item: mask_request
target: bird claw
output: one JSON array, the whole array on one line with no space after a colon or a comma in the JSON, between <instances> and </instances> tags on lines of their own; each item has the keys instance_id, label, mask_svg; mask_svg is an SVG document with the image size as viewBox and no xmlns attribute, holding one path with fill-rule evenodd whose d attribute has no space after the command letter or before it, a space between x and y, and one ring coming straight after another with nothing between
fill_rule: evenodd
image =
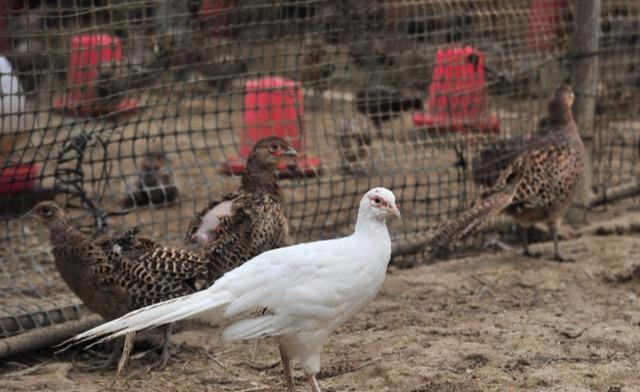
<instances>
[{"instance_id":1,"label":"bird claw","mask_svg":"<svg viewBox=\"0 0 640 392\"><path fill-rule=\"evenodd\" d=\"M161 351L160 357L159 358L151 367L155 370L161 371L165 369L168 363L170 355L169 354L169 348L167 347L160 347Z\"/></svg>"}]
</instances>

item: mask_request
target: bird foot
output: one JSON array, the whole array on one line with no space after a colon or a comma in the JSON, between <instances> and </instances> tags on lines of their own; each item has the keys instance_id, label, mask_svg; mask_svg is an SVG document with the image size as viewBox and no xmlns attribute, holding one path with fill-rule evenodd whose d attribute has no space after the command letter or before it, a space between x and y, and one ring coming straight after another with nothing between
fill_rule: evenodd
<instances>
[{"instance_id":1,"label":"bird foot","mask_svg":"<svg viewBox=\"0 0 640 392\"><path fill-rule=\"evenodd\" d=\"M553 260L561 263L564 262L575 262L575 259L571 257L565 256L559 253L556 253L553 258Z\"/></svg>"},{"instance_id":2,"label":"bird foot","mask_svg":"<svg viewBox=\"0 0 640 392\"><path fill-rule=\"evenodd\" d=\"M107 360L101 361L97 363L86 364L73 362L73 367L83 372L94 372L106 370L109 370L116 367L118 360L112 360L112 358L108 358Z\"/></svg>"},{"instance_id":3,"label":"bird foot","mask_svg":"<svg viewBox=\"0 0 640 392\"><path fill-rule=\"evenodd\" d=\"M170 357L169 350L169 348L163 346L159 348L161 351L159 359L152 365L153 370L158 370L160 371L166 368L167 365Z\"/></svg>"}]
</instances>

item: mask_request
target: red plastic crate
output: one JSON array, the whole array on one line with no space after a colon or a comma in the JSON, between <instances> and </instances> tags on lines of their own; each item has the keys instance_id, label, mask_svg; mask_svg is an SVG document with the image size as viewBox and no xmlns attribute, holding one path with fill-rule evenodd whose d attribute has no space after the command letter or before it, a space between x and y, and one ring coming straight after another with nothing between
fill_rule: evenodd
<instances>
[{"instance_id":1,"label":"red plastic crate","mask_svg":"<svg viewBox=\"0 0 640 392\"><path fill-rule=\"evenodd\" d=\"M432 82L429 87L429 96L427 100L427 111L414 114L413 122L415 126L433 128L437 130L449 132L458 132L471 131L493 133L499 133L499 123L497 117L490 114L488 106L488 97L484 75L484 54L468 46L463 48L454 48L438 49L436 57L436 62L433 72Z\"/></svg>"},{"instance_id":2,"label":"red plastic crate","mask_svg":"<svg viewBox=\"0 0 640 392\"><path fill-rule=\"evenodd\" d=\"M133 99L122 99L115 107L102 104L96 101L97 96L93 85L96 81L100 64L114 61L118 62L122 60L122 45L120 39L105 33L98 33L94 34L81 34L72 37L67 76L67 86L69 90L66 94L54 97L53 107L75 116L93 116L115 112L128 113L137 109L139 104Z\"/></svg>"},{"instance_id":3,"label":"red plastic crate","mask_svg":"<svg viewBox=\"0 0 640 392\"><path fill-rule=\"evenodd\" d=\"M34 187L36 179L39 174L39 169L38 165L34 163L35 164L20 164L13 166L5 167L0 170L0 194L9 194L23 192L32 190Z\"/></svg>"},{"instance_id":4,"label":"red plastic crate","mask_svg":"<svg viewBox=\"0 0 640 392\"><path fill-rule=\"evenodd\" d=\"M561 23L563 9L567 7L567 0L531 0L529 4L528 21L528 30L527 41L529 48L536 50L548 52L558 49L558 34Z\"/></svg>"},{"instance_id":5,"label":"red plastic crate","mask_svg":"<svg viewBox=\"0 0 640 392\"><path fill-rule=\"evenodd\" d=\"M301 128L304 108L303 92L299 83L294 81L279 77L266 77L257 79L248 80L245 85L244 116L244 128L241 133L240 138L239 156L231 156L223 166L223 172L227 174L239 174L243 172L246 160L256 142L268 136L277 136L288 140L294 148L298 151L297 166L296 170L307 175L318 174L321 163L319 158L306 156L304 149L305 145ZM278 168L280 175L285 177L291 173L284 161Z\"/></svg>"},{"instance_id":6,"label":"red plastic crate","mask_svg":"<svg viewBox=\"0 0 640 392\"><path fill-rule=\"evenodd\" d=\"M226 36L230 35L229 22L229 11L234 9L234 6L237 0L203 0L200 9L198 17L200 21L207 23L210 27L213 34Z\"/></svg>"}]
</instances>

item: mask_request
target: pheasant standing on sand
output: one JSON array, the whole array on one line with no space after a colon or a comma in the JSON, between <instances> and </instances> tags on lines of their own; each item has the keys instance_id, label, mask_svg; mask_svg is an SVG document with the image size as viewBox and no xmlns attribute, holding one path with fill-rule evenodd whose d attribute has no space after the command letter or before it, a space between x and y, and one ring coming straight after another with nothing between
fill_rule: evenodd
<instances>
[{"instance_id":1,"label":"pheasant standing on sand","mask_svg":"<svg viewBox=\"0 0 640 392\"><path fill-rule=\"evenodd\" d=\"M109 320L119 317L135 309L176 297L182 296L196 291L196 282L206 276L206 259L196 254L183 250L165 247L145 238L139 237L135 228L120 236L107 236L96 239L91 238L76 228L69 217L56 202L47 201L37 204L30 213L39 218L50 231L50 239L56 267L62 278L71 290L81 299L88 309ZM160 363L163 367L168 359L169 327L165 331L163 349ZM106 366L114 365L120 347L116 347ZM126 351L118 371L125 366L128 352ZM135 334L128 337L127 345L132 345Z\"/></svg>"},{"instance_id":2,"label":"pheasant standing on sand","mask_svg":"<svg viewBox=\"0 0 640 392\"><path fill-rule=\"evenodd\" d=\"M549 120L548 127L530 141L525 149L504 168L482 200L475 206L450 221L437 233L432 242L436 246L441 247L460 239L477 229L492 217L503 211L514 218L524 228L523 233L524 255L534 256L529 250L526 229L535 223L542 222L547 224L552 235L554 244L554 259L558 261L569 261L559 252L558 239L558 227L564 213L570 205L578 189L584 175L585 150L571 112L574 96L570 86L563 85L557 89L549 105Z\"/></svg>"},{"instance_id":3,"label":"pheasant standing on sand","mask_svg":"<svg viewBox=\"0 0 640 392\"><path fill-rule=\"evenodd\" d=\"M239 189L211 203L194 218L187 232L186 239L188 243L198 243L204 248L204 252L209 264L209 278L211 282L230 270L261 253L271 249L287 245L289 240L288 221L285 212L285 200L276 178L276 166L286 158L297 156L297 152L284 140L278 137L268 137L257 142L249 156Z\"/></svg>"},{"instance_id":4,"label":"pheasant standing on sand","mask_svg":"<svg viewBox=\"0 0 640 392\"><path fill-rule=\"evenodd\" d=\"M373 188L361 199L354 234L342 238L300 244L272 250L261 254L226 274L208 289L186 296L144 308L83 333L68 341L75 343L97 338L112 339L125 334L193 317L223 327L222 338L228 341L246 340L273 337L279 344L286 385L289 392L295 392L290 361L297 359L313 391L320 392L315 376L320 371L320 355L324 344L331 332L365 307L377 294L384 282L391 251L391 242L386 224L387 217L400 217L393 193L386 188Z\"/></svg>"}]
</instances>

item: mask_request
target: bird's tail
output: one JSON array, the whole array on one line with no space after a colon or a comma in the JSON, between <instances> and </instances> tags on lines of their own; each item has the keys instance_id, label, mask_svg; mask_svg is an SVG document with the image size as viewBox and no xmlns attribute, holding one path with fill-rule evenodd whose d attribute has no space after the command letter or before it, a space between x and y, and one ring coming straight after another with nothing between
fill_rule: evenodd
<instances>
[{"instance_id":1,"label":"bird's tail","mask_svg":"<svg viewBox=\"0 0 640 392\"><path fill-rule=\"evenodd\" d=\"M514 196L512 191L507 192L503 191L491 195L485 198L468 210L447 222L442 229L441 228L430 242L436 248L441 248L449 246L450 244L463 238L477 230L487 221L491 218L497 215L510 204Z\"/></svg>"},{"instance_id":2,"label":"bird's tail","mask_svg":"<svg viewBox=\"0 0 640 392\"><path fill-rule=\"evenodd\" d=\"M217 292L212 288L195 293L148 306L131 312L122 317L108 322L76 336L62 343L61 346L66 347L90 340L101 338L95 344L104 341L113 339L131 332L143 330L185 319L194 317L206 312L209 320L222 319L222 314L226 305L230 303L232 299L231 293L225 291Z\"/></svg>"}]
</instances>

